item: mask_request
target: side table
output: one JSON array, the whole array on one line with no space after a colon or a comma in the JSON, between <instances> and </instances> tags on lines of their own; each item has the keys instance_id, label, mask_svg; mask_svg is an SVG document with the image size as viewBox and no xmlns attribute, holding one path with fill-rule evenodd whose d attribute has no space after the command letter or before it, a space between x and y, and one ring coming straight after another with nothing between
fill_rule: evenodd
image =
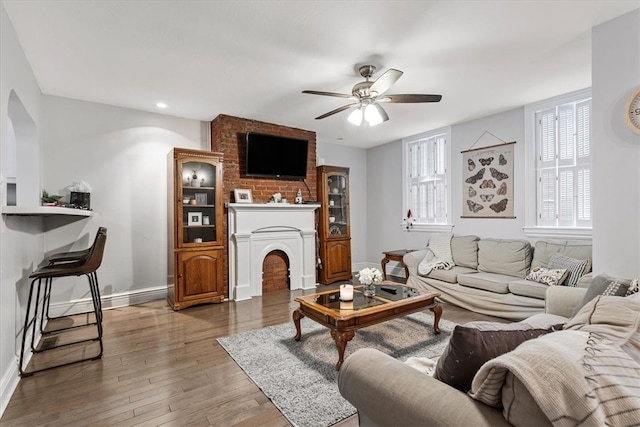
<instances>
[{"instance_id":1,"label":"side table","mask_svg":"<svg viewBox=\"0 0 640 427\"><path fill-rule=\"evenodd\" d=\"M403 256L408 253L415 251L415 249L401 249L399 250L384 251L383 254L386 256L381 260L381 264L383 276L383 280L387 280L386 269L386 264L391 261L399 262L405 271L405 276L407 279L409 275L407 267L403 261Z\"/></svg>"}]
</instances>

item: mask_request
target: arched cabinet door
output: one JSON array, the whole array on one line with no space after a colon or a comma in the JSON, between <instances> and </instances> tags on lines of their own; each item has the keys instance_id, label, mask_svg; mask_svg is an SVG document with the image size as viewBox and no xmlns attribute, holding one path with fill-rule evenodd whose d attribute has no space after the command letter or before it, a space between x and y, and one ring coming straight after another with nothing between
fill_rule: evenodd
<instances>
[{"instance_id":1,"label":"arched cabinet door","mask_svg":"<svg viewBox=\"0 0 640 427\"><path fill-rule=\"evenodd\" d=\"M197 304L208 302L222 302L224 298L222 283L223 261L222 257L225 251L220 250L211 250L209 251L203 251L181 252L177 254L176 262L177 266L176 289L176 296L174 304L178 309Z\"/></svg>"}]
</instances>

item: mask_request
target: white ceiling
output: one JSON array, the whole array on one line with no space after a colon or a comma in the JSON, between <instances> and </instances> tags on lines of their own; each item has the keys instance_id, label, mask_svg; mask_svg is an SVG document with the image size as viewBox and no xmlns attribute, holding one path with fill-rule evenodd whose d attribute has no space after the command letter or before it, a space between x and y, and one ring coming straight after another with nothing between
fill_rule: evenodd
<instances>
[{"instance_id":1,"label":"white ceiling","mask_svg":"<svg viewBox=\"0 0 640 427\"><path fill-rule=\"evenodd\" d=\"M158 111L154 104L162 100L170 106L161 113L206 121L225 114L316 131L318 141L361 147L371 147L436 128L485 116L591 85L591 27L639 7L640 1L181 1L103 1L2 0L43 93L141 110ZM373 128L357 128L347 122L348 111L318 121L313 118L342 105L350 100L302 94L303 89L350 93L353 85L363 79L356 72L358 64L373 63L381 72L392 66L406 73L387 93L423 93L442 94L440 104L384 104L391 120Z\"/></svg>"}]
</instances>

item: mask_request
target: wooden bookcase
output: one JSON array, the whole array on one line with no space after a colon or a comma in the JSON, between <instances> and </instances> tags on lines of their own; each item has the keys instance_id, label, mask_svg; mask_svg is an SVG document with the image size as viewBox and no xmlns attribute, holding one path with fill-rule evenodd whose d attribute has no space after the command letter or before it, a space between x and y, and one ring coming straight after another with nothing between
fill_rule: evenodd
<instances>
[{"instance_id":1,"label":"wooden bookcase","mask_svg":"<svg viewBox=\"0 0 640 427\"><path fill-rule=\"evenodd\" d=\"M223 273L225 253L223 239L222 165L223 153L183 149L175 148L168 154L168 252L167 301L175 311L197 304L222 302L225 298Z\"/></svg>"},{"instance_id":2,"label":"wooden bookcase","mask_svg":"<svg viewBox=\"0 0 640 427\"><path fill-rule=\"evenodd\" d=\"M318 278L319 283L328 284L343 280L348 280L352 279L351 264L349 199L349 168L322 165L317 167L317 192L320 204L318 231L320 246L320 256L322 267L319 271Z\"/></svg>"}]
</instances>

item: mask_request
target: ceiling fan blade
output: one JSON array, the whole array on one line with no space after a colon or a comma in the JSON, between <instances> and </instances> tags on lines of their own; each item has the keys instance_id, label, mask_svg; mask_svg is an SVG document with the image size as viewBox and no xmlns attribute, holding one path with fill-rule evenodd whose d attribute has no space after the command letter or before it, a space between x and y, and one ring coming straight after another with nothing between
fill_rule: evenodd
<instances>
[{"instance_id":1,"label":"ceiling fan blade","mask_svg":"<svg viewBox=\"0 0 640 427\"><path fill-rule=\"evenodd\" d=\"M414 103L435 102L439 102L442 97L441 95L421 94L397 94L393 95L387 95L383 97L377 99L378 102L401 103Z\"/></svg>"},{"instance_id":2,"label":"ceiling fan blade","mask_svg":"<svg viewBox=\"0 0 640 427\"><path fill-rule=\"evenodd\" d=\"M336 93L332 92L318 91L309 90L305 90L301 93L319 95L336 97L347 98L354 98L353 95L349 94Z\"/></svg>"},{"instance_id":3,"label":"ceiling fan blade","mask_svg":"<svg viewBox=\"0 0 640 427\"><path fill-rule=\"evenodd\" d=\"M346 110L353 107L357 106L361 103L351 103L353 104L348 104L328 112L315 118L317 120L323 119L330 116Z\"/></svg>"},{"instance_id":4,"label":"ceiling fan blade","mask_svg":"<svg viewBox=\"0 0 640 427\"><path fill-rule=\"evenodd\" d=\"M384 93L391 88L392 85L403 75L402 71L395 69L389 69L383 74L373 83L369 89L370 92L375 92L378 96Z\"/></svg>"}]
</instances>

